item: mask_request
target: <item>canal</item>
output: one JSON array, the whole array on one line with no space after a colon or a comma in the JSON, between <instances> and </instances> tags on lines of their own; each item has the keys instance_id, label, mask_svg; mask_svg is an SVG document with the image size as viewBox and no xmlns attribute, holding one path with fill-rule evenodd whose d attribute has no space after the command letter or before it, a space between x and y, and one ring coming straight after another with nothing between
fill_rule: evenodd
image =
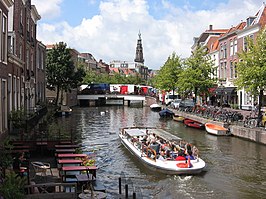
<instances>
[{"instance_id":1,"label":"canal","mask_svg":"<svg viewBox=\"0 0 266 199\"><path fill-rule=\"evenodd\" d=\"M235 137L218 137L208 134L203 130L187 128L181 123L171 120L161 120L157 112L152 112L149 107L140 108L120 107L78 107L73 109L73 114L69 117L63 118L59 118L61 125L67 126L68 129L73 129L75 133L75 137L82 145L82 149L89 152L94 151L96 155L96 162L99 169L97 172L97 177L106 187L108 194L108 198L117 198L118 188L118 178L122 176L122 184L127 183L130 190L136 192L138 198L144 198L173 199L177 198L188 199L224 198L233 199L249 199L266 198L266 146ZM200 156L207 163L207 167L200 175L190 176L180 176L159 174L149 170L137 161L121 144L118 138L119 128L133 125L142 126L155 126L166 130L197 146L200 152Z\"/></svg>"}]
</instances>

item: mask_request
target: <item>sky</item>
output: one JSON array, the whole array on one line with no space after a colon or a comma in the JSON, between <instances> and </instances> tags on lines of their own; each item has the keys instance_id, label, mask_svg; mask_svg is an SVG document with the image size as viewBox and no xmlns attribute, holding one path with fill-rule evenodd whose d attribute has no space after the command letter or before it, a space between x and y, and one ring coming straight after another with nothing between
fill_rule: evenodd
<instances>
[{"instance_id":1,"label":"sky","mask_svg":"<svg viewBox=\"0 0 266 199\"><path fill-rule=\"evenodd\" d=\"M114 60L134 62L139 31L141 35L145 64L148 68L157 70L163 66L169 56L174 52L183 59L191 55L191 47L193 44L193 39L209 28L209 25L213 25L213 29L229 28L236 25L250 16L254 16L264 2L260 0L100 0L32 0L32 4L36 6L38 12L41 16L37 28L37 39L46 45L58 43L62 41L66 43L68 47L73 48L80 52L87 52L92 54L98 62L101 58L107 64Z\"/></svg>"}]
</instances>

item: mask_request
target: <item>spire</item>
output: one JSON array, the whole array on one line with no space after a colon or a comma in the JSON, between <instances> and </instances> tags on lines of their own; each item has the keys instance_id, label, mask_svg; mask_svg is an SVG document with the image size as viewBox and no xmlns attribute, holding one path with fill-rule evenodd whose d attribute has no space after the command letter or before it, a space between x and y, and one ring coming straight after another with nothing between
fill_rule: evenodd
<instances>
[{"instance_id":1,"label":"spire","mask_svg":"<svg viewBox=\"0 0 266 199\"><path fill-rule=\"evenodd\" d=\"M141 34L139 30L139 35L138 33L139 39L137 40L137 44L136 51L135 60L133 61L144 64L143 54L143 50L142 45Z\"/></svg>"}]
</instances>

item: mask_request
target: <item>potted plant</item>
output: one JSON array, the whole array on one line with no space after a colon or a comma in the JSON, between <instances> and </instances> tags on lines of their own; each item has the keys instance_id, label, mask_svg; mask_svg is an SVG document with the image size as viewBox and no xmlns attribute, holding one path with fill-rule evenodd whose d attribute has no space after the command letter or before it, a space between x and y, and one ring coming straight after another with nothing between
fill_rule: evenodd
<instances>
[{"instance_id":1,"label":"potted plant","mask_svg":"<svg viewBox=\"0 0 266 199\"><path fill-rule=\"evenodd\" d=\"M18 176L15 172L11 171L12 172L7 173L3 181L0 185L0 195L6 199L12 199L16 198L17 199L21 199L25 198L25 194L24 189L25 186L27 181L26 177L22 177Z\"/></svg>"}]
</instances>

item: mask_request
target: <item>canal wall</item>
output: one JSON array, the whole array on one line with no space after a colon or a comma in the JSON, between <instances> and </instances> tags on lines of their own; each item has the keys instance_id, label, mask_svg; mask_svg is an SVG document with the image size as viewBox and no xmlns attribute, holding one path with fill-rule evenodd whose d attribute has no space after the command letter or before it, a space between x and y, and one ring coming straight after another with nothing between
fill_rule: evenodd
<instances>
[{"instance_id":1,"label":"canal wall","mask_svg":"<svg viewBox=\"0 0 266 199\"><path fill-rule=\"evenodd\" d=\"M265 130L262 128L248 128L243 126L232 124L222 122L214 121L210 119L208 119L195 115L190 114L188 113L175 110L172 110L175 114L180 116L194 120L200 122L204 124L208 122L222 126L230 129L231 134L237 137L247 139L258 143L265 144L266 146L266 130Z\"/></svg>"}]
</instances>

